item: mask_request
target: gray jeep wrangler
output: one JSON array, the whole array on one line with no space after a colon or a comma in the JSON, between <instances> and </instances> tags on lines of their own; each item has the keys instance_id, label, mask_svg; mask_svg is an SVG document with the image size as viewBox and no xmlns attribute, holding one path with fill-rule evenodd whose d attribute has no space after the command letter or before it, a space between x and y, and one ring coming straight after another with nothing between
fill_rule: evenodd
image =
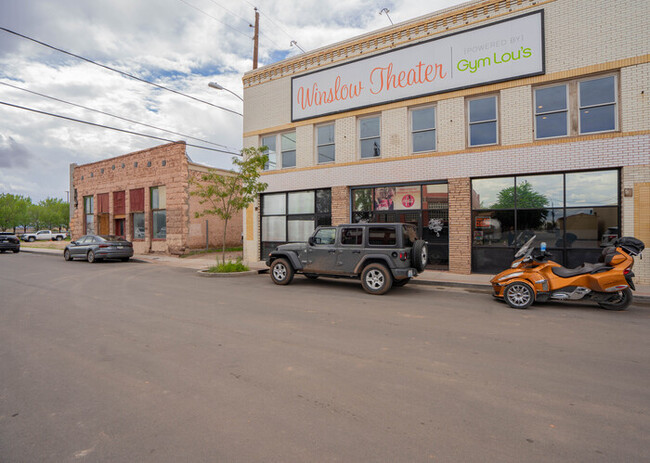
<instances>
[{"instance_id":1,"label":"gray jeep wrangler","mask_svg":"<svg viewBox=\"0 0 650 463\"><path fill-rule=\"evenodd\" d=\"M360 278L363 288L370 294L381 295L390 290L392 286L403 286L425 269L428 259L426 242L417 238L416 227L410 224L394 223L374 223L370 224L347 224L334 227L318 227L309 238L307 243L296 243L281 245L268 255L266 262L270 269L271 280L278 285L288 285L296 273L303 273L307 278L315 279L320 276L339 278Z\"/></svg>"}]
</instances>

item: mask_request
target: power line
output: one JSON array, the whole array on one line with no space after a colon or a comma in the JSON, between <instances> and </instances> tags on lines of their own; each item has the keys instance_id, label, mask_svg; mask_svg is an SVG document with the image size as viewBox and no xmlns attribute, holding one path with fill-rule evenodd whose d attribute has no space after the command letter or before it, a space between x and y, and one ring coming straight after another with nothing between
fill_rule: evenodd
<instances>
[{"instance_id":1,"label":"power line","mask_svg":"<svg viewBox=\"0 0 650 463\"><path fill-rule=\"evenodd\" d=\"M223 25L224 25L234 31L250 39L250 37L244 33L234 28L228 24L218 19L206 12L195 6L184 0L179 0L179 1L209 17Z\"/></svg>"},{"instance_id":2,"label":"power line","mask_svg":"<svg viewBox=\"0 0 650 463\"><path fill-rule=\"evenodd\" d=\"M116 115L110 113L85 106L47 95L4 82L0 82L0 85L3 85L35 95L80 108L119 119L132 123L140 125L187 138L193 139L199 141L228 149L234 149L234 148L202 139L155 126Z\"/></svg>"},{"instance_id":3,"label":"power line","mask_svg":"<svg viewBox=\"0 0 650 463\"><path fill-rule=\"evenodd\" d=\"M133 79L185 97L229 112L243 117L242 113L220 106L214 104L186 94L169 88L146 80L133 75L99 63L87 58L75 54L53 46L35 39L6 28L0 27L1 30L54 50L68 55L95 65Z\"/></svg>"},{"instance_id":4,"label":"power line","mask_svg":"<svg viewBox=\"0 0 650 463\"><path fill-rule=\"evenodd\" d=\"M133 135L149 138L172 143L179 143L178 141L141 133L104 125L68 117L35 109L0 101L0 104L11 107L36 113L50 116L84 124L116 131ZM201 149L234 155L241 156L241 154L220 149L185 143L188 146Z\"/></svg>"}]
</instances>

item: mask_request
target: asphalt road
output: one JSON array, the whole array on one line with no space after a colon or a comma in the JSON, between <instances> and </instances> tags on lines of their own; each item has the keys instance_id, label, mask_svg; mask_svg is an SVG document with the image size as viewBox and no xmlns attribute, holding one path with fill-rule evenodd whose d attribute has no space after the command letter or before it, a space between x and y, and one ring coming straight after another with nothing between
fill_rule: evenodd
<instances>
[{"instance_id":1,"label":"asphalt road","mask_svg":"<svg viewBox=\"0 0 650 463\"><path fill-rule=\"evenodd\" d=\"M21 253L0 255L0 462L494 462L650 462L650 307L636 305L624 312L608 312L591 305L544 304L523 312L514 310L482 293L409 285L379 297L365 294L357 282L297 279L289 287L274 286L267 275L232 279L199 278L193 271L154 264L64 262L62 258Z\"/></svg>"}]
</instances>

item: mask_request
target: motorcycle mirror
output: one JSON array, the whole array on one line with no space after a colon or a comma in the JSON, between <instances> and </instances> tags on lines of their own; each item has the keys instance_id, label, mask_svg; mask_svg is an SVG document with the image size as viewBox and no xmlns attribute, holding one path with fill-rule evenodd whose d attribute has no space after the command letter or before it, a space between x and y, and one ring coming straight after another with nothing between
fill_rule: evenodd
<instances>
[{"instance_id":1,"label":"motorcycle mirror","mask_svg":"<svg viewBox=\"0 0 650 463\"><path fill-rule=\"evenodd\" d=\"M546 242L542 242L540 246L541 253L542 252L546 252L546 248L547 248Z\"/></svg>"}]
</instances>

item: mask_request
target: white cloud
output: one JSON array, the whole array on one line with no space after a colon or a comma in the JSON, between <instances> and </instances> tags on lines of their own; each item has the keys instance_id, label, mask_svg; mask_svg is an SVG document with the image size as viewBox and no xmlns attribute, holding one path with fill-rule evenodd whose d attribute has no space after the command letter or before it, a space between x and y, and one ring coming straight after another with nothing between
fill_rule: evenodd
<instances>
[{"instance_id":1,"label":"white cloud","mask_svg":"<svg viewBox=\"0 0 650 463\"><path fill-rule=\"evenodd\" d=\"M206 87L209 81L216 81L237 94L242 95L242 74L251 68L254 13L251 3L257 4L261 12L260 65L268 64L278 56L301 53L299 49L288 46L291 39L308 51L389 25L388 18L378 12L386 6L394 23L432 12L430 3L412 0L398 2L359 0L338 1L294 0L272 0L225 2L221 0L96 0L89 2L74 0L3 0L0 9L0 25L60 48L235 111L242 111L241 103L235 96ZM0 30L0 81L72 102L237 149L241 147L242 122L241 117L124 77ZM163 142L96 128L0 105L0 192L27 194L37 201L49 196L64 198L69 185L68 172L70 162L84 163L158 145ZM0 85L0 101L175 140L183 137L132 124ZM194 161L228 168L231 156L188 147L188 152ZM436 1L436 10L461 2L456 0ZM187 143L204 144L188 138ZM190 7L188 3L208 14Z\"/></svg>"}]
</instances>

